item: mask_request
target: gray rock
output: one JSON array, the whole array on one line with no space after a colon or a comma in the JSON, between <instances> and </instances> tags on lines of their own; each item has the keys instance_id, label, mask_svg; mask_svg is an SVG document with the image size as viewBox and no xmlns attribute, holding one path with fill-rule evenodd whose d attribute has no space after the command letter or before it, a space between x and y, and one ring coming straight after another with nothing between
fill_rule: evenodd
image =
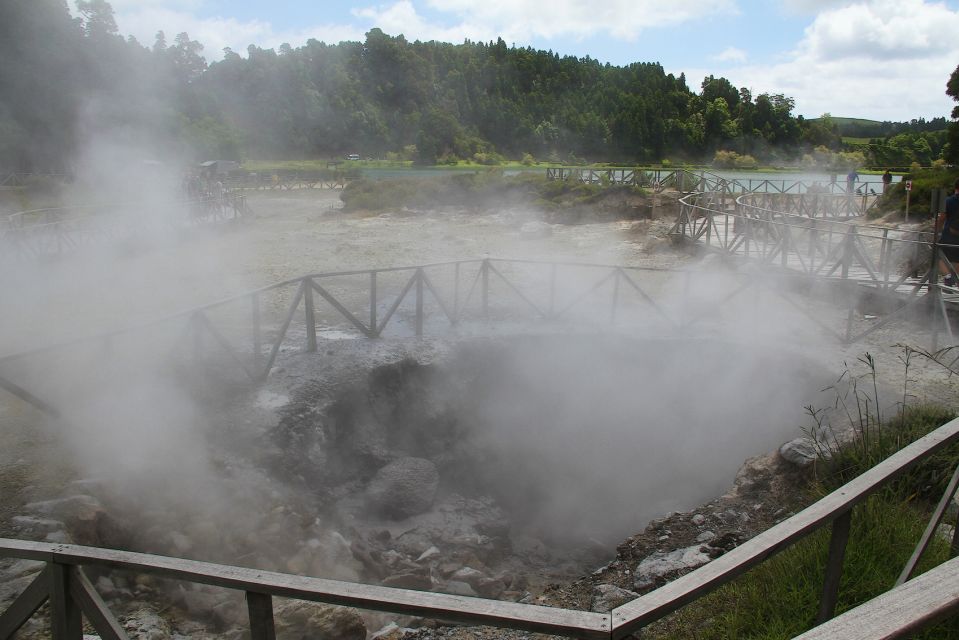
<instances>
[{"instance_id":1,"label":"gray rock","mask_svg":"<svg viewBox=\"0 0 959 640\"><path fill-rule=\"evenodd\" d=\"M502 580L494 578L482 578L471 585L478 594L482 597L492 599L498 599L506 589L506 586Z\"/></svg>"},{"instance_id":2,"label":"gray rock","mask_svg":"<svg viewBox=\"0 0 959 640\"><path fill-rule=\"evenodd\" d=\"M639 594L610 584L600 584L593 587L591 610L600 613L608 613L613 609L629 601L639 597Z\"/></svg>"},{"instance_id":3,"label":"gray rock","mask_svg":"<svg viewBox=\"0 0 959 640\"><path fill-rule=\"evenodd\" d=\"M450 577L451 580L465 582L473 586L475 582L487 577L485 574L477 570L467 566L468 567L463 567L455 571Z\"/></svg>"},{"instance_id":4,"label":"gray rock","mask_svg":"<svg viewBox=\"0 0 959 640\"><path fill-rule=\"evenodd\" d=\"M458 595L474 597L478 595L470 585L464 582L454 580L447 582L444 592L454 595Z\"/></svg>"},{"instance_id":5,"label":"gray rock","mask_svg":"<svg viewBox=\"0 0 959 640\"><path fill-rule=\"evenodd\" d=\"M707 530L701 533L697 536L696 541L702 543L708 542L716 538L716 534L713 531Z\"/></svg>"},{"instance_id":6,"label":"gray rock","mask_svg":"<svg viewBox=\"0 0 959 640\"><path fill-rule=\"evenodd\" d=\"M435 498L439 477L435 465L430 461L422 458L406 457L390 463L380 469L370 482L367 491L369 505L376 511L391 518L402 519L428 511L432 506Z\"/></svg>"},{"instance_id":7,"label":"gray rock","mask_svg":"<svg viewBox=\"0 0 959 640\"><path fill-rule=\"evenodd\" d=\"M62 521L54 519L19 515L12 518L12 524L24 533L50 533L56 531L62 530L66 527Z\"/></svg>"},{"instance_id":8,"label":"gray rock","mask_svg":"<svg viewBox=\"0 0 959 640\"><path fill-rule=\"evenodd\" d=\"M655 584L660 580L670 574L680 571L690 570L708 563L711 559L708 554L702 551L700 544L667 552L658 552L649 556L639 563L636 569L634 587L641 589L647 588Z\"/></svg>"},{"instance_id":9,"label":"gray rock","mask_svg":"<svg viewBox=\"0 0 959 640\"><path fill-rule=\"evenodd\" d=\"M156 611L149 607L145 607L135 611L121 619L122 625L131 640L171 640L171 628L168 622L158 615Z\"/></svg>"},{"instance_id":10,"label":"gray rock","mask_svg":"<svg viewBox=\"0 0 959 640\"><path fill-rule=\"evenodd\" d=\"M441 552L436 546L431 546L419 556L417 558L416 562L421 562L430 560L440 556Z\"/></svg>"},{"instance_id":11,"label":"gray rock","mask_svg":"<svg viewBox=\"0 0 959 640\"><path fill-rule=\"evenodd\" d=\"M701 514L695 514L691 519L692 524L696 526L702 526L706 521L706 517Z\"/></svg>"},{"instance_id":12,"label":"gray rock","mask_svg":"<svg viewBox=\"0 0 959 640\"><path fill-rule=\"evenodd\" d=\"M385 578L380 582L384 586L416 590L430 590L433 586L432 581L429 575L421 573L408 572L406 573L394 574Z\"/></svg>"},{"instance_id":13,"label":"gray rock","mask_svg":"<svg viewBox=\"0 0 959 640\"><path fill-rule=\"evenodd\" d=\"M359 614L353 609L292 600L275 602L274 606L276 634L277 640L300 640L304 638L327 638L331 640L366 640L367 633L365 625Z\"/></svg>"},{"instance_id":14,"label":"gray rock","mask_svg":"<svg viewBox=\"0 0 959 640\"><path fill-rule=\"evenodd\" d=\"M790 441L782 445L779 450L779 455L787 461L797 466L804 468L810 466L819 459L820 453L815 444L812 440L806 437L801 437Z\"/></svg>"}]
</instances>

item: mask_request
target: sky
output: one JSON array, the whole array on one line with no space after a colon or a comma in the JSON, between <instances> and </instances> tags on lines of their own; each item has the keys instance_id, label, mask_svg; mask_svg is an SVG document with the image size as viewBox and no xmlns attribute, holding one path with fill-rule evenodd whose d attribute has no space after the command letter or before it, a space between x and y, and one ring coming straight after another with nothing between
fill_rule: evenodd
<instances>
[{"instance_id":1,"label":"sky","mask_svg":"<svg viewBox=\"0 0 959 640\"><path fill-rule=\"evenodd\" d=\"M685 73L689 87L698 92L705 75L722 76L754 93L780 93L795 99L795 114L810 118L828 113L834 116L898 121L949 116L955 102L944 93L949 74L959 66L959 1L891 0L771 0L764 2L745 0L403 0L357 1L319 0L111 0L120 31L150 46L158 29L164 31L169 42L181 31L204 44L208 61L221 60L224 46L244 55L249 44L275 49L284 42L298 48L311 38L329 43L364 40L364 34L376 26L389 35L404 35L408 40L487 41L501 37L510 45L539 49L621 65L637 62L660 62L668 73Z\"/></svg>"}]
</instances>

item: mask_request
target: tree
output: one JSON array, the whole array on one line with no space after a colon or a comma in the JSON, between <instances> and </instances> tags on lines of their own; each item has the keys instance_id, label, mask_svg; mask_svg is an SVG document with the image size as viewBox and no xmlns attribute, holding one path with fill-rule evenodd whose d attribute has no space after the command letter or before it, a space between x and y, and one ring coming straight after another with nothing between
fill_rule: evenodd
<instances>
[{"instance_id":1,"label":"tree","mask_svg":"<svg viewBox=\"0 0 959 640\"><path fill-rule=\"evenodd\" d=\"M953 122L949 124L948 135L947 155L946 160L952 163L959 163L959 104L952 109L951 116ZM959 66L952 73L947 83L946 94L953 98L954 101L959 101Z\"/></svg>"}]
</instances>

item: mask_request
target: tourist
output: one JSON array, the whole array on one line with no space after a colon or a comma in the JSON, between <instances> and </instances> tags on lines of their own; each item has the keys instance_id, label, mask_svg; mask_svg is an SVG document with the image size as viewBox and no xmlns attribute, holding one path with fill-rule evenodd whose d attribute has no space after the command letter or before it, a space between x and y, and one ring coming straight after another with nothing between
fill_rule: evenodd
<instances>
[{"instance_id":1,"label":"tourist","mask_svg":"<svg viewBox=\"0 0 959 640\"><path fill-rule=\"evenodd\" d=\"M944 211L939 214L936 221L936 229L940 230L939 241L939 250L946 259L939 262L939 273L946 276L943 284L954 288L957 284L955 272L959 269L959 178L954 182L954 193L945 199Z\"/></svg>"},{"instance_id":2,"label":"tourist","mask_svg":"<svg viewBox=\"0 0 959 640\"><path fill-rule=\"evenodd\" d=\"M882 176L883 188L883 194L885 194L892 182L892 176L889 169L887 168Z\"/></svg>"},{"instance_id":3,"label":"tourist","mask_svg":"<svg viewBox=\"0 0 959 640\"><path fill-rule=\"evenodd\" d=\"M847 193L852 193L854 189L855 182L859 179L859 175L854 167L846 176L847 189Z\"/></svg>"}]
</instances>

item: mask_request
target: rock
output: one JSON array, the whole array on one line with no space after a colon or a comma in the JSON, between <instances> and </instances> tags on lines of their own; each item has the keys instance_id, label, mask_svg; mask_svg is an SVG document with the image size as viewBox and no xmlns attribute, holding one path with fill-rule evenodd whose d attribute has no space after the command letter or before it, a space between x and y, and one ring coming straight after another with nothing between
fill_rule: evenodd
<instances>
[{"instance_id":1,"label":"rock","mask_svg":"<svg viewBox=\"0 0 959 640\"><path fill-rule=\"evenodd\" d=\"M432 506L436 493L439 477L435 465L430 461L422 458L406 457L390 463L380 469L370 482L367 488L368 503L374 510L388 517L402 519L428 511Z\"/></svg>"},{"instance_id":2,"label":"rock","mask_svg":"<svg viewBox=\"0 0 959 640\"><path fill-rule=\"evenodd\" d=\"M716 534L713 531L707 530L701 533L697 536L696 541L702 543L708 542L716 538Z\"/></svg>"},{"instance_id":3,"label":"rock","mask_svg":"<svg viewBox=\"0 0 959 640\"><path fill-rule=\"evenodd\" d=\"M274 605L276 636L277 640L300 640L304 638L323 638L327 640L365 640L367 633L364 621L354 609L293 600L275 601Z\"/></svg>"},{"instance_id":4,"label":"rock","mask_svg":"<svg viewBox=\"0 0 959 640\"><path fill-rule=\"evenodd\" d=\"M656 584L668 575L681 571L687 571L708 563L711 559L709 555L703 551L700 545L696 545L667 552L658 552L649 556L639 563L635 571L635 578L634 587L640 589L645 589Z\"/></svg>"},{"instance_id":5,"label":"rock","mask_svg":"<svg viewBox=\"0 0 959 640\"><path fill-rule=\"evenodd\" d=\"M416 590L430 590L433 586L431 578L428 574L408 572L409 573L394 574L384 578L381 582L382 586Z\"/></svg>"},{"instance_id":6,"label":"rock","mask_svg":"<svg viewBox=\"0 0 959 640\"><path fill-rule=\"evenodd\" d=\"M531 221L523 224L520 229L520 236L527 239L536 239L548 237L552 235L552 229L550 225L541 221Z\"/></svg>"},{"instance_id":7,"label":"rock","mask_svg":"<svg viewBox=\"0 0 959 640\"><path fill-rule=\"evenodd\" d=\"M97 499L88 495L76 495L70 497L26 504L26 508L33 512L64 523L67 527L68 537L78 544L112 548L128 548L131 536L128 529L108 514ZM48 541L55 541L50 539L48 534Z\"/></svg>"},{"instance_id":8,"label":"rock","mask_svg":"<svg viewBox=\"0 0 959 640\"><path fill-rule=\"evenodd\" d=\"M471 585L480 597L492 599L498 599L507 588L503 581L495 578L481 578Z\"/></svg>"},{"instance_id":9,"label":"rock","mask_svg":"<svg viewBox=\"0 0 959 640\"><path fill-rule=\"evenodd\" d=\"M401 533L393 542L393 546L398 550L411 556L418 556L425 553L430 549L435 547L430 532L420 526Z\"/></svg>"},{"instance_id":10,"label":"rock","mask_svg":"<svg viewBox=\"0 0 959 640\"><path fill-rule=\"evenodd\" d=\"M592 595L591 610L598 613L608 613L613 609L629 601L639 597L639 594L610 584L600 584L594 586Z\"/></svg>"},{"instance_id":11,"label":"rock","mask_svg":"<svg viewBox=\"0 0 959 640\"><path fill-rule=\"evenodd\" d=\"M472 586L476 582L486 577L483 573L470 567L462 567L454 572L450 577L451 580L466 582Z\"/></svg>"},{"instance_id":12,"label":"rock","mask_svg":"<svg viewBox=\"0 0 959 640\"><path fill-rule=\"evenodd\" d=\"M42 533L46 534L62 530L66 527L62 521L53 519L19 515L12 518L12 524L22 532L26 534L38 533Z\"/></svg>"},{"instance_id":13,"label":"rock","mask_svg":"<svg viewBox=\"0 0 959 640\"><path fill-rule=\"evenodd\" d=\"M27 576L33 577L41 570L45 567L45 563L38 561L16 559L11 561L7 567L5 560L2 571L0 569L0 583Z\"/></svg>"},{"instance_id":14,"label":"rock","mask_svg":"<svg viewBox=\"0 0 959 640\"><path fill-rule=\"evenodd\" d=\"M782 445L779 450L779 455L787 461L799 467L804 468L811 465L820 459L820 452L813 441L809 438L805 437L801 437L790 441Z\"/></svg>"},{"instance_id":15,"label":"rock","mask_svg":"<svg viewBox=\"0 0 959 640\"><path fill-rule=\"evenodd\" d=\"M691 519L692 524L696 526L701 526L705 524L706 520L705 516L701 514L695 514Z\"/></svg>"},{"instance_id":16,"label":"rock","mask_svg":"<svg viewBox=\"0 0 959 640\"><path fill-rule=\"evenodd\" d=\"M449 594L475 597L478 595L470 585L464 582L453 580L447 583L444 592Z\"/></svg>"},{"instance_id":17,"label":"rock","mask_svg":"<svg viewBox=\"0 0 959 640\"><path fill-rule=\"evenodd\" d=\"M131 639L142 640L170 640L172 636L170 624L165 620L154 610L147 606L120 619L122 625Z\"/></svg>"},{"instance_id":18,"label":"rock","mask_svg":"<svg viewBox=\"0 0 959 640\"><path fill-rule=\"evenodd\" d=\"M772 485L773 480L777 473L778 457L776 453L748 458L738 471L734 481L733 495L744 496L762 496L767 495Z\"/></svg>"},{"instance_id":19,"label":"rock","mask_svg":"<svg viewBox=\"0 0 959 640\"><path fill-rule=\"evenodd\" d=\"M436 546L430 546L427 550L422 553L416 560L418 562L422 562L430 560L440 556L441 552Z\"/></svg>"}]
</instances>

